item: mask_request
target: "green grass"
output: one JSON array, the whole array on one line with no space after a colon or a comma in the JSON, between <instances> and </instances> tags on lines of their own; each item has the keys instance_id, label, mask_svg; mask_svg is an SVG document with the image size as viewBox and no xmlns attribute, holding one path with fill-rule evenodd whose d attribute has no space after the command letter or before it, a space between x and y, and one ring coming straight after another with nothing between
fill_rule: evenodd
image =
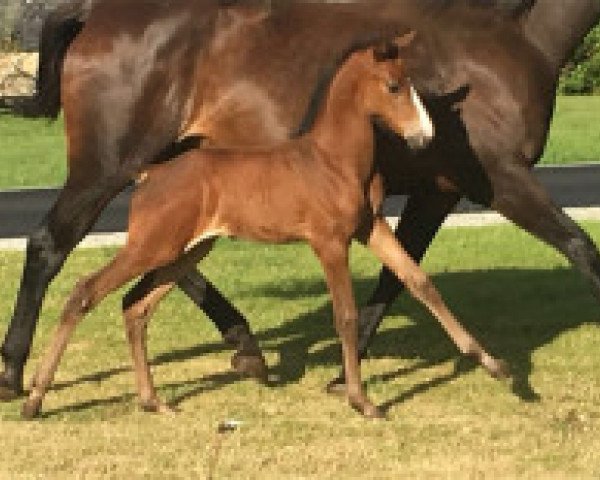
<instances>
[{"instance_id":1,"label":"green grass","mask_svg":"<svg viewBox=\"0 0 600 480\"><path fill-rule=\"evenodd\" d=\"M65 146L62 122L52 123L42 120L24 120L0 114L0 188L55 185L61 185L64 181L66 170ZM547 151L542 160L543 163L552 164L596 161L600 161L600 97L559 97L557 112L552 128Z\"/></svg>"},{"instance_id":2,"label":"green grass","mask_svg":"<svg viewBox=\"0 0 600 480\"><path fill-rule=\"evenodd\" d=\"M393 307L364 364L363 376L373 400L388 407L389 422L364 421L341 400L323 394L323 386L337 371L339 351L332 326L331 311L320 268L306 246L275 247L222 241L201 267L250 319L264 349L277 385L269 387L239 380L229 371L229 353L207 321L178 291L168 297L152 320L149 335L155 380L162 396L182 409L177 416L167 418L139 412L135 406L133 379L119 311L119 294L113 295L81 324L56 375L58 388L48 393L41 421L24 422L19 419L20 402L0 405L0 431L4 435L0 455L0 478L206 478L210 469L216 479L458 478L598 478L600 474L600 329L600 311L584 281L559 255L512 226L443 229L424 263L446 300L463 322L493 353L510 361L515 383L498 383L468 362L459 361L455 349L432 318L414 301L404 295ZM78 277L100 266L112 256L113 249L78 250L50 288L26 374L30 377L66 296ZM18 283L23 254L0 251L0 309L9 313ZM362 247L354 247L352 261L357 297L363 303L370 291L379 266ZM245 422L236 433L217 435L217 423L228 418ZM600 223L585 224L595 241L600 241Z\"/></svg>"},{"instance_id":3,"label":"green grass","mask_svg":"<svg viewBox=\"0 0 600 480\"><path fill-rule=\"evenodd\" d=\"M563 164L581 162L600 162L600 96L589 96L585 97L558 97L556 114L551 128L549 140L542 162L546 164Z\"/></svg>"},{"instance_id":4,"label":"green grass","mask_svg":"<svg viewBox=\"0 0 600 480\"><path fill-rule=\"evenodd\" d=\"M0 114L0 188L62 185L66 174L65 141L62 122L50 122L46 120L33 120L18 118Z\"/></svg>"}]
</instances>

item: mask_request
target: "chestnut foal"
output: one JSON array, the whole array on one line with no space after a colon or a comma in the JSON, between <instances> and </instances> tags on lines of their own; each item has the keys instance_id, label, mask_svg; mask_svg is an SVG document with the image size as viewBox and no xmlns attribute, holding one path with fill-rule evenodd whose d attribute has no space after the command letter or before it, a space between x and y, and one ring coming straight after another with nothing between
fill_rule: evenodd
<instances>
[{"instance_id":1,"label":"chestnut foal","mask_svg":"<svg viewBox=\"0 0 600 480\"><path fill-rule=\"evenodd\" d=\"M379 48L361 48L349 54L334 74L309 132L274 148L250 150L200 149L183 154L171 162L149 168L142 176L132 199L127 243L106 267L78 283L67 303L53 341L36 374L31 392L23 407L23 416L30 417L37 415L71 333L82 317L109 293L138 276L146 274L124 299L124 316L135 368L136 384L142 409L158 412L170 411L169 407L160 401L154 388L146 354L146 326L152 312L160 300L176 282L210 251L215 237L226 236L278 243L305 239L321 261L333 303L335 324L342 346L348 400L353 407L367 417L381 417L381 412L367 397L361 384L357 348L357 315L348 263L349 244L353 238L365 243L374 253L436 317L463 354L474 355L493 376L505 375L504 364L487 354L453 316L426 275L401 247L379 212L382 199L382 185L374 165L374 134L372 121L375 116L411 144L423 147L433 138L434 129L428 114L408 79L404 77L399 51L411 38L407 36Z\"/></svg>"}]
</instances>

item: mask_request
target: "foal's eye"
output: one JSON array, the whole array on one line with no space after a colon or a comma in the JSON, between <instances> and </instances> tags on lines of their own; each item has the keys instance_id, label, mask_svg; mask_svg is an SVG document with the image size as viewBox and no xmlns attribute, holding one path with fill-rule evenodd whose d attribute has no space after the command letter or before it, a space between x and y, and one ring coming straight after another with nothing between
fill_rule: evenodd
<instances>
[{"instance_id":1,"label":"foal's eye","mask_svg":"<svg viewBox=\"0 0 600 480\"><path fill-rule=\"evenodd\" d=\"M393 80L389 80L391 81L388 81L387 86L389 93L394 94L395 94L399 93L400 89L400 85L398 81Z\"/></svg>"}]
</instances>

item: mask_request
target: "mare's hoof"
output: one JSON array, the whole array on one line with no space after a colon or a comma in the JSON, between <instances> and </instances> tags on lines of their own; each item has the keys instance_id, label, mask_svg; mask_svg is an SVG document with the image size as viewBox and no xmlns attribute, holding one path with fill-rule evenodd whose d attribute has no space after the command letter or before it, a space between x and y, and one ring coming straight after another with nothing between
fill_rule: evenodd
<instances>
[{"instance_id":1,"label":"mare's hoof","mask_svg":"<svg viewBox=\"0 0 600 480\"><path fill-rule=\"evenodd\" d=\"M267 383L268 379L268 369L264 358L260 352L254 353L239 352L238 350L232 357L231 362L233 369L240 375L253 378L263 383Z\"/></svg>"},{"instance_id":2,"label":"mare's hoof","mask_svg":"<svg viewBox=\"0 0 600 480\"><path fill-rule=\"evenodd\" d=\"M346 388L345 379L338 377L333 380L327 384L326 388L326 392L329 394L339 396L346 396Z\"/></svg>"},{"instance_id":3,"label":"mare's hoof","mask_svg":"<svg viewBox=\"0 0 600 480\"><path fill-rule=\"evenodd\" d=\"M11 401L21 397L24 393L22 386L16 385L7 378L5 372L0 375L0 401L5 402Z\"/></svg>"},{"instance_id":4,"label":"mare's hoof","mask_svg":"<svg viewBox=\"0 0 600 480\"><path fill-rule=\"evenodd\" d=\"M224 334L224 339L227 344L235 348L236 352L231 359L231 364L234 370L239 374L245 377L250 377L258 380L263 383L268 383L268 371L266 363L256 339L250 331L248 325L236 325Z\"/></svg>"},{"instance_id":5,"label":"mare's hoof","mask_svg":"<svg viewBox=\"0 0 600 480\"><path fill-rule=\"evenodd\" d=\"M483 361L483 365L489 373L493 378L501 380L511 378L510 369L507 363L503 360L491 357L488 359Z\"/></svg>"},{"instance_id":6,"label":"mare's hoof","mask_svg":"<svg viewBox=\"0 0 600 480\"><path fill-rule=\"evenodd\" d=\"M34 399L28 398L24 403L21 412L21 417L26 420L31 420L39 416L41 408L42 403L40 399Z\"/></svg>"}]
</instances>

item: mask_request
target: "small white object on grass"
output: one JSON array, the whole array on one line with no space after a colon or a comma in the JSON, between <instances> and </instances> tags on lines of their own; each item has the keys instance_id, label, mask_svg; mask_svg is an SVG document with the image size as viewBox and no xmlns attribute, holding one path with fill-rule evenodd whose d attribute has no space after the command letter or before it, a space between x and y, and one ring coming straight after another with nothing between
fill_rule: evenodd
<instances>
[{"instance_id":1,"label":"small white object on grass","mask_svg":"<svg viewBox=\"0 0 600 480\"><path fill-rule=\"evenodd\" d=\"M223 421L219 423L218 428L218 433L224 433L233 432L237 430L242 424L243 426L243 422L236 420L232 419L228 419Z\"/></svg>"}]
</instances>

